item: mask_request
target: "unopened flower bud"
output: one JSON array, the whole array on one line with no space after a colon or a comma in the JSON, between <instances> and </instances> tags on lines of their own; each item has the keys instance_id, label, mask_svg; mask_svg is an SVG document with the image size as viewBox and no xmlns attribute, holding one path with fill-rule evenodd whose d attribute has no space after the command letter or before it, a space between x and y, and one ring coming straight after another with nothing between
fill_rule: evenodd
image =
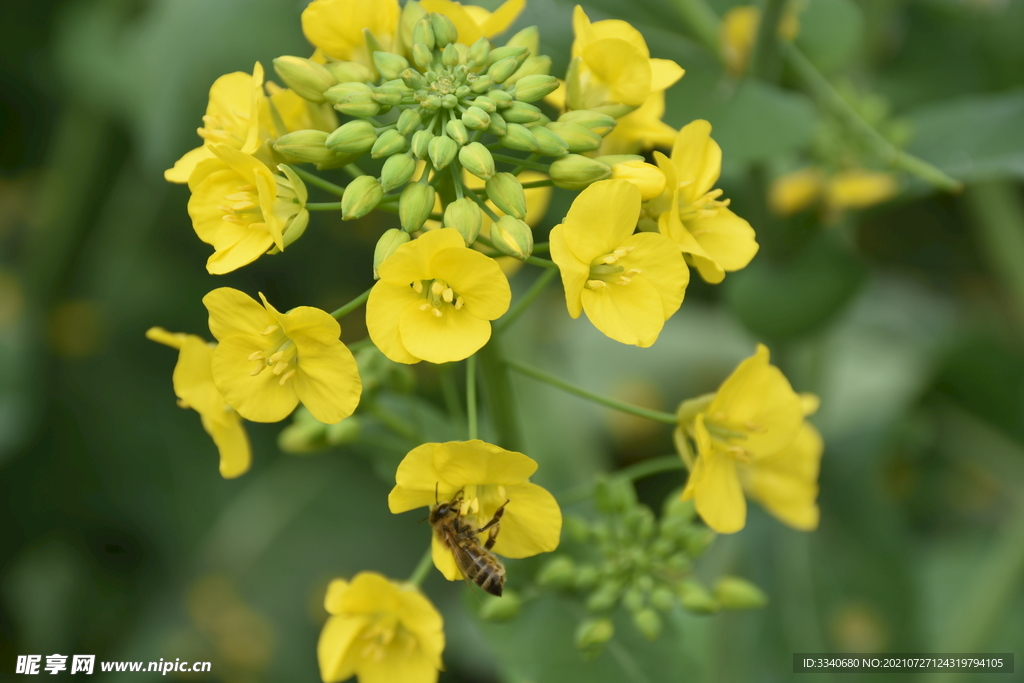
<instances>
[{"instance_id":1,"label":"unopened flower bud","mask_svg":"<svg viewBox=\"0 0 1024 683\"><path fill-rule=\"evenodd\" d=\"M574 641L577 647L582 650L600 646L608 642L614 635L614 625L610 618L592 618L583 621L578 626L574 635Z\"/></svg>"},{"instance_id":2,"label":"unopened flower bud","mask_svg":"<svg viewBox=\"0 0 1024 683\"><path fill-rule=\"evenodd\" d=\"M421 121L421 115L417 109L405 109L400 115L396 125L396 130L403 135L408 135L419 128Z\"/></svg>"},{"instance_id":3,"label":"unopened flower bud","mask_svg":"<svg viewBox=\"0 0 1024 683\"><path fill-rule=\"evenodd\" d=\"M534 244L532 230L525 222L508 215L504 215L490 226L490 241L500 252L523 261L531 255Z\"/></svg>"},{"instance_id":4,"label":"unopened flower bud","mask_svg":"<svg viewBox=\"0 0 1024 683\"><path fill-rule=\"evenodd\" d=\"M517 85L517 98L528 103L540 98L528 99L531 95L527 95L523 97L518 96L519 91L518 86L521 80L529 76L540 75L549 75L552 65L551 58L547 56L530 56L505 82L506 86ZM557 80L554 87L557 89Z\"/></svg>"},{"instance_id":5,"label":"unopened flower bud","mask_svg":"<svg viewBox=\"0 0 1024 683\"><path fill-rule=\"evenodd\" d=\"M282 56L273 60L275 70L287 86L302 98L315 103L322 103L326 101L323 93L328 89L337 84L335 76L324 66L307 59L295 56Z\"/></svg>"},{"instance_id":6,"label":"unopened flower bud","mask_svg":"<svg viewBox=\"0 0 1024 683\"><path fill-rule=\"evenodd\" d=\"M514 101L502 111L502 116L508 122L522 124L533 123L539 120L542 114L538 108L524 102Z\"/></svg>"},{"instance_id":7,"label":"unopened flower bud","mask_svg":"<svg viewBox=\"0 0 1024 683\"><path fill-rule=\"evenodd\" d=\"M429 143L434 139L434 134L427 130L418 130L413 134L411 148L412 152L417 158L424 159L428 156Z\"/></svg>"},{"instance_id":8,"label":"unopened flower bud","mask_svg":"<svg viewBox=\"0 0 1024 683\"><path fill-rule=\"evenodd\" d=\"M474 100L473 105L483 110L488 113L492 113L496 111L497 107L495 101L487 96L481 95Z\"/></svg>"},{"instance_id":9,"label":"unopened flower bud","mask_svg":"<svg viewBox=\"0 0 1024 683\"><path fill-rule=\"evenodd\" d=\"M517 123L508 123L506 127L506 133L500 137L500 141L503 146L509 149L522 151L535 152L539 151L539 143L533 133L527 128L521 124Z\"/></svg>"},{"instance_id":10,"label":"unopened flower bud","mask_svg":"<svg viewBox=\"0 0 1024 683\"><path fill-rule=\"evenodd\" d=\"M712 614L720 610L720 605L704 586L695 579L689 578L683 580L679 585L677 590L681 605L688 611L699 614Z\"/></svg>"},{"instance_id":11,"label":"unopened flower bud","mask_svg":"<svg viewBox=\"0 0 1024 683\"><path fill-rule=\"evenodd\" d=\"M594 587L600 579L601 572L596 566L588 564L578 568L574 580L573 587L579 590L588 590Z\"/></svg>"},{"instance_id":12,"label":"unopened flower bud","mask_svg":"<svg viewBox=\"0 0 1024 683\"><path fill-rule=\"evenodd\" d=\"M572 558L562 555L549 559L537 574L537 583L542 586L552 586L558 588L569 588L575 583L576 566Z\"/></svg>"},{"instance_id":13,"label":"unopened flower bud","mask_svg":"<svg viewBox=\"0 0 1024 683\"><path fill-rule=\"evenodd\" d=\"M329 135L325 142L328 148L340 153L362 153L371 149L377 138L374 127L370 122L363 120L355 120L342 125Z\"/></svg>"},{"instance_id":14,"label":"unopened flower bud","mask_svg":"<svg viewBox=\"0 0 1024 683\"><path fill-rule=\"evenodd\" d=\"M601 136L607 135L616 125L615 119L608 115L590 110L574 110L561 115L558 119L558 122L575 123L584 127Z\"/></svg>"},{"instance_id":15,"label":"unopened flower bud","mask_svg":"<svg viewBox=\"0 0 1024 683\"><path fill-rule=\"evenodd\" d=\"M470 87L471 91L478 94L486 92L489 90L494 82L491 76L486 74L483 74L478 77L476 81L472 83Z\"/></svg>"},{"instance_id":16,"label":"unopened flower bud","mask_svg":"<svg viewBox=\"0 0 1024 683\"><path fill-rule=\"evenodd\" d=\"M385 80L392 80L400 78L403 71L409 67L409 62L405 57L391 52L373 52L373 61L377 70Z\"/></svg>"},{"instance_id":17,"label":"unopened flower bud","mask_svg":"<svg viewBox=\"0 0 1024 683\"><path fill-rule=\"evenodd\" d=\"M364 83L357 83L353 82L336 85L324 92L324 97L333 104L335 109L350 116L373 116L379 112L380 106L373 98L373 89Z\"/></svg>"},{"instance_id":18,"label":"unopened flower bud","mask_svg":"<svg viewBox=\"0 0 1024 683\"><path fill-rule=\"evenodd\" d=\"M559 136L544 126L534 126L531 130L538 142L538 153L547 156L552 156L559 157L567 153L567 145Z\"/></svg>"},{"instance_id":19,"label":"unopened flower bud","mask_svg":"<svg viewBox=\"0 0 1024 683\"><path fill-rule=\"evenodd\" d=\"M460 149L459 154L459 158L460 162L465 169L474 175L482 179L487 180L491 178L495 173L495 166L493 158L489 150L482 144L478 142L471 142Z\"/></svg>"},{"instance_id":20,"label":"unopened flower bud","mask_svg":"<svg viewBox=\"0 0 1024 683\"><path fill-rule=\"evenodd\" d=\"M479 206L471 198L465 197L452 202L445 208L443 220L444 227L456 229L463 237L467 246L471 245L477 238L482 227L483 215Z\"/></svg>"},{"instance_id":21,"label":"unopened flower bud","mask_svg":"<svg viewBox=\"0 0 1024 683\"><path fill-rule=\"evenodd\" d=\"M594 502L599 511L609 514L620 513L636 504L636 495L632 483L616 478L603 476L598 478L595 487Z\"/></svg>"},{"instance_id":22,"label":"unopened flower bud","mask_svg":"<svg viewBox=\"0 0 1024 683\"><path fill-rule=\"evenodd\" d=\"M574 190L582 189L597 181L610 178L612 174L612 168L608 165L596 160L576 154L568 154L557 159L550 164L549 175L557 187Z\"/></svg>"},{"instance_id":23,"label":"unopened flower bud","mask_svg":"<svg viewBox=\"0 0 1024 683\"><path fill-rule=\"evenodd\" d=\"M306 411L304 416L297 410L293 422L287 426L278 434L277 443L280 450L295 455L304 455L324 449L327 445L326 440L326 433L327 425L319 422Z\"/></svg>"},{"instance_id":24,"label":"unopened flower bud","mask_svg":"<svg viewBox=\"0 0 1024 683\"><path fill-rule=\"evenodd\" d=\"M383 197L383 190L377 178L367 175L354 178L345 189L341 203L343 220L351 220L363 217L375 208Z\"/></svg>"},{"instance_id":25,"label":"unopened flower bud","mask_svg":"<svg viewBox=\"0 0 1024 683\"><path fill-rule=\"evenodd\" d=\"M498 137L504 136L507 132L507 124L502 116L495 112L489 115L490 119L490 124L487 129L487 132Z\"/></svg>"},{"instance_id":26,"label":"unopened flower bud","mask_svg":"<svg viewBox=\"0 0 1024 683\"><path fill-rule=\"evenodd\" d=\"M503 212L519 219L525 218L527 208L524 190L518 179L510 173L503 172L494 174L486 183L485 189L488 196Z\"/></svg>"},{"instance_id":27,"label":"unopened flower bud","mask_svg":"<svg viewBox=\"0 0 1024 683\"><path fill-rule=\"evenodd\" d=\"M493 80L494 83L502 83L516 71L519 67L519 63L515 57L506 57L495 62L488 68L487 73ZM492 55L498 51L492 51Z\"/></svg>"},{"instance_id":28,"label":"unopened flower bud","mask_svg":"<svg viewBox=\"0 0 1024 683\"><path fill-rule=\"evenodd\" d=\"M393 228L387 230L379 239L375 247L373 259L373 273L374 279L379 279L378 270L381 264L403 244L411 240L410 234L401 229Z\"/></svg>"},{"instance_id":29,"label":"unopened flower bud","mask_svg":"<svg viewBox=\"0 0 1024 683\"><path fill-rule=\"evenodd\" d=\"M360 436L360 426L358 418L354 415L340 421L336 424L328 425L326 429L326 440L329 445L340 445L353 442Z\"/></svg>"},{"instance_id":30,"label":"unopened flower bud","mask_svg":"<svg viewBox=\"0 0 1024 683\"><path fill-rule=\"evenodd\" d=\"M689 555L694 558L698 557L704 553L714 540L716 536L715 532L710 529L704 528L692 528L686 540L686 549Z\"/></svg>"},{"instance_id":31,"label":"unopened flower bud","mask_svg":"<svg viewBox=\"0 0 1024 683\"><path fill-rule=\"evenodd\" d=\"M658 639L662 630L662 620L658 613L652 608L647 608L636 612L633 616L633 623L635 628L648 640L653 642Z\"/></svg>"},{"instance_id":32,"label":"unopened flower bud","mask_svg":"<svg viewBox=\"0 0 1024 683\"><path fill-rule=\"evenodd\" d=\"M546 126L565 141L570 152L578 153L596 150L600 147L602 139L598 134L578 124L569 122L553 122Z\"/></svg>"},{"instance_id":33,"label":"unopened flower bud","mask_svg":"<svg viewBox=\"0 0 1024 683\"><path fill-rule=\"evenodd\" d=\"M413 31L413 39L414 43L423 43L428 50L433 50L435 46L435 36L432 27L429 15L421 18L416 24Z\"/></svg>"},{"instance_id":34,"label":"unopened flower bud","mask_svg":"<svg viewBox=\"0 0 1024 683\"><path fill-rule=\"evenodd\" d=\"M445 15L438 13L430 13L429 18L430 23L435 39L435 47L442 48L450 44L455 43L458 39L458 32L452 21Z\"/></svg>"},{"instance_id":35,"label":"unopened flower bud","mask_svg":"<svg viewBox=\"0 0 1024 683\"><path fill-rule=\"evenodd\" d=\"M667 613L671 611L675 604L675 596L671 590L664 586L658 586L650 593L650 601L652 606L662 612Z\"/></svg>"},{"instance_id":36,"label":"unopened flower bud","mask_svg":"<svg viewBox=\"0 0 1024 683\"><path fill-rule=\"evenodd\" d=\"M491 46L489 41L485 37L481 37L469 48L468 59L475 65L482 65L486 64L488 56Z\"/></svg>"},{"instance_id":37,"label":"unopened flower bud","mask_svg":"<svg viewBox=\"0 0 1024 683\"><path fill-rule=\"evenodd\" d=\"M768 599L764 592L757 586L741 578L732 576L722 576L715 585L714 595L723 609L757 609L762 608L767 604Z\"/></svg>"},{"instance_id":38,"label":"unopened flower bud","mask_svg":"<svg viewBox=\"0 0 1024 683\"><path fill-rule=\"evenodd\" d=\"M365 83L375 81L375 75L369 67L361 63L349 61L341 61L337 62L330 62L324 66L334 77L338 84L353 82Z\"/></svg>"},{"instance_id":39,"label":"unopened flower bud","mask_svg":"<svg viewBox=\"0 0 1024 683\"><path fill-rule=\"evenodd\" d=\"M410 180L415 171L416 161L407 154L396 154L389 157L385 162L382 168L380 177L382 189L386 192L403 185Z\"/></svg>"},{"instance_id":40,"label":"unopened flower bud","mask_svg":"<svg viewBox=\"0 0 1024 683\"><path fill-rule=\"evenodd\" d=\"M420 89L426 87L427 83L426 79L417 71L411 68L403 70L399 76L406 86L414 90Z\"/></svg>"},{"instance_id":41,"label":"unopened flower bud","mask_svg":"<svg viewBox=\"0 0 1024 683\"><path fill-rule=\"evenodd\" d=\"M449 136L459 145L464 145L468 143L469 139L469 134L466 126L461 120L453 119L447 122L445 129Z\"/></svg>"},{"instance_id":42,"label":"unopened flower bud","mask_svg":"<svg viewBox=\"0 0 1024 683\"><path fill-rule=\"evenodd\" d=\"M396 130L392 129L384 132L379 136L371 149L371 157L376 159L390 156L405 151L408 144L407 139Z\"/></svg>"},{"instance_id":43,"label":"unopened flower bud","mask_svg":"<svg viewBox=\"0 0 1024 683\"><path fill-rule=\"evenodd\" d=\"M441 106L447 109L453 109L459 104L458 99L454 94L450 93L445 95L441 98Z\"/></svg>"},{"instance_id":44,"label":"unopened flower bud","mask_svg":"<svg viewBox=\"0 0 1024 683\"><path fill-rule=\"evenodd\" d=\"M414 62L420 70L424 70L429 69L432 63L434 55L431 49L426 46L423 42L415 42L413 46L412 54Z\"/></svg>"},{"instance_id":45,"label":"unopened flower bud","mask_svg":"<svg viewBox=\"0 0 1024 683\"><path fill-rule=\"evenodd\" d=\"M502 109L512 104L516 100L507 90L494 89L487 92L486 96L489 100L493 101L498 109Z\"/></svg>"},{"instance_id":46,"label":"unopened flower bud","mask_svg":"<svg viewBox=\"0 0 1024 683\"><path fill-rule=\"evenodd\" d=\"M403 229L410 233L420 230L434 208L435 198L435 189L427 183L416 182L406 186L399 199L399 217Z\"/></svg>"},{"instance_id":47,"label":"unopened flower bud","mask_svg":"<svg viewBox=\"0 0 1024 683\"><path fill-rule=\"evenodd\" d=\"M470 106L462 115L461 119L467 128L474 130L486 130L491 124L490 118L486 111L476 106Z\"/></svg>"},{"instance_id":48,"label":"unopened flower bud","mask_svg":"<svg viewBox=\"0 0 1024 683\"><path fill-rule=\"evenodd\" d=\"M514 35L506 42L506 46L518 47L516 46L526 47L528 55L536 55L539 50L539 46L540 34L537 26L531 26L521 30Z\"/></svg>"},{"instance_id":49,"label":"unopened flower bud","mask_svg":"<svg viewBox=\"0 0 1024 683\"><path fill-rule=\"evenodd\" d=\"M506 589L500 598L495 596L487 596L480 608L478 614L481 619L487 621L506 621L515 618L520 613L523 603L522 599L517 592Z\"/></svg>"},{"instance_id":50,"label":"unopened flower bud","mask_svg":"<svg viewBox=\"0 0 1024 683\"><path fill-rule=\"evenodd\" d=\"M640 161L629 161L624 163L617 164L612 167L612 178L626 180L633 183L640 189L642 200L646 201L661 195L666 186L666 179L664 173L656 166Z\"/></svg>"},{"instance_id":51,"label":"unopened flower bud","mask_svg":"<svg viewBox=\"0 0 1024 683\"><path fill-rule=\"evenodd\" d=\"M531 75L527 75L519 79L515 84L515 91L516 99L522 102L534 102L540 100L558 88L558 81L552 76L538 73Z\"/></svg>"},{"instance_id":52,"label":"unopened flower bud","mask_svg":"<svg viewBox=\"0 0 1024 683\"><path fill-rule=\"evenodd\" d=\"M454 159L459 149L459 145L453 140L446 136L436 136L428 142L428 153L435 169L442 169L447 167Z\"/></svg>"},{"instance_id":53,"label":"unopened flower bud","mask_svg":"<svg viewBox=\"0 0 1024 683\"><path fill-rule=\"evenodd\" d=\"M491 50L488 59L489 67L505 59L512 59L518 65L522 63L528 56L528 48L522 45L506 45ZM495 82L501 82L499 79Z\"/></svg>"},{"instance_id":54,"label":"unopened flower bud","mask_svg":"<svg viewBox=\"0 0 1024 683\"><path fill-rule=\"evenodd\" d=\"M381 105L394 106L401 104L403 99L404 95L408 90L400 86L391 86L385 85L373 89L372 96L373 101Z\"/></svg>"},{"instance_id":55,"label":"unopened flower bud","mask_svg":"<svg viewBox=\"0 0 1024 683\"><path fill-rule=\"evenodd\" d=\"M299 163L324 163L332 160L338 155L326 147L327 133L319 130L301 130L285 134L272 143L275 150L285 156L287 160Z\"/></svg>"},{"instance_id":56,"label":"unopened flower bud","mask_svg":"<svg viewBox=\"0 0 1024 683\"><path fill-rule=\"evenodd\" d=\"M454 44L447 44L442 52L442 63L444 66L451 67L457 65L459 62L459 54L458 50Z\"/></svg>"},{"instance_id":57,"label":"unopened flower bud","mask_svg":"<svg viewBox=\"0 0 1024 683\"><path fill-rule=\"evenodd\" d=\"M622 604L630 613L635 613L645 608L646 598L644 592L637 587L634 586L625 592L622 598Z\"/></svg>"}]
</instances>

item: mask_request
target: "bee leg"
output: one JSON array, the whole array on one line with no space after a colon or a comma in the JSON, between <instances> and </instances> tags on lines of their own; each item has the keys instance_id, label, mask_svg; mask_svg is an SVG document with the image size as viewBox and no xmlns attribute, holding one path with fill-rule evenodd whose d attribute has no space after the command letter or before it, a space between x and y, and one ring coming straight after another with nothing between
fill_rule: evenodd
<instances>
[{"instance_id":1,"label":"bee leg","mask_svg":"<svg viewBox=\"0 0 1024 683\"><path fill-rule=\"evenodd\" d=\"M481 533L489 529L488 539L485 543L485 549L490 550L495 543L500 527L500 520L503 515L505 507L509 502L507 499L504 504L498 508L490 521L483 526L477 529L476 533Z\"/></svg>"}]
</instances>

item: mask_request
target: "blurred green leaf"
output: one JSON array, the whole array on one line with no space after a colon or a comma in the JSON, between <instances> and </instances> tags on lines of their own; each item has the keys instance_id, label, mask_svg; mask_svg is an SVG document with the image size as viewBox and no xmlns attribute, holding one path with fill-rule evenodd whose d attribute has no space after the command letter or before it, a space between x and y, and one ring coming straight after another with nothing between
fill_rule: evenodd
<instances>
[{"instance_id":1,"label":"blurred green leaf","mask_svg":"<svg viewBox=\"0 0 1024 683\"><path fill-rule=\"evenodd\" d=\"M860 7L852 0L817 0L806 4L806 9L799 14L800 30L796 42L803 52L820 70L826 73L836 72L848 65L857 54L863 44L864 32L864 18Z\"/></svg>"}]
</instances>

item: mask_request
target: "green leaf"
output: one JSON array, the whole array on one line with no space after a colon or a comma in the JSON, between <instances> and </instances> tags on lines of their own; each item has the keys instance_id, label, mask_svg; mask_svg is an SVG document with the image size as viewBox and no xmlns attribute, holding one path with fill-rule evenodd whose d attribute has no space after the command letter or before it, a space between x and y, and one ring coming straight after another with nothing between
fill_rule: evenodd
<instances>
[{"instance_id":1,"label":"green leaf","mask_svg":"<svg viewBox=\"0 0 1024 683\"><path fill-rule=\"evenodd\" d=\"M864 17L858 5L851 0L816 0L807 4L806 9L799 14L800 29L796 42L805 55L822 71L826 73L836 72L846 66L856 56L864 38Z\"/></svg>"}]
</instances>

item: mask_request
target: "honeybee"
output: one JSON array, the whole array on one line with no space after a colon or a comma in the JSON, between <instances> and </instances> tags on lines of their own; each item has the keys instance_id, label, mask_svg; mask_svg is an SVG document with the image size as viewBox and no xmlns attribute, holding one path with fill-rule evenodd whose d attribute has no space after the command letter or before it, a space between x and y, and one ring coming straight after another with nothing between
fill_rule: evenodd
<instances>
[{"instance_id":1,"label":"honeybee","mask_svg":"<svg viewBox=\"0 0 1024 683\"><path fill-rule=\"evenodd\" d=\"M478 529L463 518L460 509L463 498L463 491L459 490L451 500L445 503L438 503L432 508L428 519L436 535L443 545L452 552L457 565L462 574L490 594L501 597L505 577L505 567L491 551L496 541L500 527L500 523L507 501L498 508L491 520ZM485 531L489 531L487 539L482 545L477 535Z\"/></svg>"}]
</instances>

